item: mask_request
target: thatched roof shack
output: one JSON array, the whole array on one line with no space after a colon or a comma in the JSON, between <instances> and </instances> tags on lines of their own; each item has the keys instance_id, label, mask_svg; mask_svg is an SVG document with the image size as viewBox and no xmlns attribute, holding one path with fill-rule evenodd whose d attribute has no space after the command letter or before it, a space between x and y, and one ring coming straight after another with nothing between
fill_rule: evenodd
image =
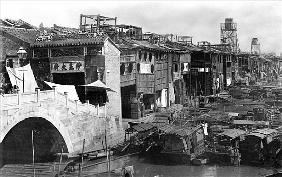
<instances>
[{"instance_id":1,"label":"thatched roof shack","mask_svg":"<svg viewBox=\"0 0 282 177\"><path fill-rule=\"evenodd\" d=\"M246 131L238 129L225 129L223 132L218 134L219 143L220 145L231 146L235 147L236 145L236 140L238 144L238 141L239 143L241 137L246 133Z\"/></svg>"},{"instance_id":2,"label":"thatched roof shack","mask_svg":"<svg viewBox=\"0 0 282 177\"><path fill-rule=\"evenodd\" d=\"M184 127L172 125L169 125L171 124L160 127L159 126L159 130L164 133L164 152L177 153L184 152L187 154L193 154L197 156L198 155L202 154L204 151L204 131L202 125L200 125L196 127Z\"/></svg>"},{"instance_id":3,"label":"thatched roof shack","mask_svg":"<svg viewBox=\"0 0 282 177\"><path fill-rule=\"evenodd\" d=\"M258 129L250 133L245 136L245 140L240 143L240 151L242 155L242 160L249 161L247 162L254 161L260 161L266 158L268 153L269 154L272 150L270 149L272 148L271 143L274 141L278 141L279 132L277 130L273 129L266 128L264 129Z\"/></svg>"}]
</instances>

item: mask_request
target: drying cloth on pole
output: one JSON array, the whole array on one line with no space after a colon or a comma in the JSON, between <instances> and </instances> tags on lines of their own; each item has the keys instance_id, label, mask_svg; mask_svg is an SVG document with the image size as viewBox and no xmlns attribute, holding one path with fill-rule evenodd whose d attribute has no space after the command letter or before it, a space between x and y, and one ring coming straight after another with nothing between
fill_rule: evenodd
<instances>
[{"instance_id":1,"label":"drying cloth on pole","mask_svg":"<svg viewBox=\"0 0 282 177\"><path fill-rule=\"evenodd\" d=\"M95 88L99 88L104 89L108 91L111 91L116 92L113 90L102 82L103 81L98 80L89 84L83 85L79 85L82 86L87 87L91 88L91 87Z\"/></svg>"},{"instance_id":2,"label":"drying cloth on pole","mask_svg":"<svg viewBox=\"0 0 282 177\"><path fill-rule=\"evenodd\" d=\"M11 83L14 87L15 84L19 89L20 93L25 92L35 92L35 88L39 87L38 86L36 81L32 70L30 64L28 64L22 67L14 68L6 67Z\"/></svg>"},{"instance_id":3,"label":"drying cloth on pole","mask_svg":"<svg viewBox=\"0 0 282 177\"><path fill-rule=\"evenodd\" d=\"M45 81L44 81L46 84L52 88L54 86L56 87L56 91L59 93L64 94L64 92L67 92L68 93L68 97L69 99L74 101L75 100L79 100L79 98L74 85L65 85L57 84Z\"/></svg>"}]
</instances>

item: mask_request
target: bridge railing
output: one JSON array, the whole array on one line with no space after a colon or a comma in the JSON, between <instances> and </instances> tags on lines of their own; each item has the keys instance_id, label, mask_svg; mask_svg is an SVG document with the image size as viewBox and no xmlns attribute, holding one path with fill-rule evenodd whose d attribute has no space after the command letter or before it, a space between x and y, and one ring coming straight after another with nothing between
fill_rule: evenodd
<instances>
[{"instance_id":1,"label":"bridge railing","mask_svg":"<svg viewBox=\"0 0 282 177\"><path fill-rule=\"evenodd\" d=\"M102 116L105 115L106 111L106 106L104 106L94 105L90 104L88 100L86 100L86 103L82 103L78 100L72 100L68 98L68 93L65 92L64 94L57 92L55 93L56 95L54 99L55 99L66 105L66 107L70 108L78 112L88 112L94 115L98 115Z\"/></svg>"},{"instance_id":2,"label":"bridge railing","mask_svg":"<svg viewBox=\"0 0 282 177\"><path fill-rule=\"evenodd\" d=\"M54 100L55 102L59 102L69 108L73 111L78 112L87 112L92 114L101 116L106 114L106 106L97 106L90 104L87 100L86 103L82 103L78 100L72 100L68 98L68 93L66 92L63 94L56 91L55 87L51 90L40 91L39 89L34 90L36 91L34 92L25 93L11 94L5 94L2 96L0 96L1 102L1 109L6 108L12 106L19 106L24 103L34 103L43 101L48 100Z\"/></svg>"}]
</instances>

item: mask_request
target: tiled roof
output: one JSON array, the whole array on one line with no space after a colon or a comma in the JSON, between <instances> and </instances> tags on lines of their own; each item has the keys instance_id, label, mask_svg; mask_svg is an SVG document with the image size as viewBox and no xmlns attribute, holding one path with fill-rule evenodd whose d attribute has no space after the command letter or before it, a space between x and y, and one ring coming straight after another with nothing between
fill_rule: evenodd
<instances>
[{"instance_id":1,"label":"tiled roof","mask_svg":"<svg viewBox=\"0 0 282 177\"><path fill-rule=\"evenodd\" d=\"M50 41L38 41L31 45L33 47L51 47L60 46L77 45L85 45L98 44L102 44L104 42L105 38L104 36L98 36L96 37L91 38L73 39L68 39L68 38L60 40Z\"/></svg>"},{"instance_id":2,"label":"tiled roof","mask_svg":"<svg viewBox=\"0 0 282 177\"><path fill-rule=\"evenodd\" d=\"M0 32L5 35L5 33L13 36L25 42L30 44L34 42L35 42L36 39L39 34L39 31L35 29L16 28L10 27L0 27Z\"/></svg>"},{"instance_id":3,"label":"tiled roof","mask_svg":"<svg viewBox=\"0 0 282 177\"><path fill-rule=\"evenodd\" d=\"M155 44L153 44L147 41L139 40L128 39L124 39L120 41L115 44L121 49L143 49L163 51L167 51L170 50L166 48Z\"/></svg>"}]
</instances>

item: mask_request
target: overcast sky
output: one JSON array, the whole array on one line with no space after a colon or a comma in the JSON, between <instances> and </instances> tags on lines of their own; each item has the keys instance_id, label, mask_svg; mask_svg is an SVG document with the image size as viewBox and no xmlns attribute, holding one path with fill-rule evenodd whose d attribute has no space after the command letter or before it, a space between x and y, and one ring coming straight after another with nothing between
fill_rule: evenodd
<instances>
[{"instance_id":1,"label":"overcast sky","mask_svg":"<svg viewBox=\"0 0 282 177\"><path fill-rule=\"evenodd\" d=\"M256 36L261 44L261 52L275 52L279 55L282 51L282 1L227 1L202 1L198 2L194 1L106 1L40 1L14 1L0 0L1 13L0 18L21 19L36 26L43 22L44 26L50 27L54 24L65 26L78 28L79 24L79 14L100 14L105 16L118 18L118 24L129 24L142 27L144 32L151 32L163 34L168 33L193 36L193 42L204 41L208 41L212 43L219 43L220 39L220 23L223 23L225 18L232 18L237 23L239 44L242 51L250 51L251 39Z\"/></svg>"}]
</instances>

